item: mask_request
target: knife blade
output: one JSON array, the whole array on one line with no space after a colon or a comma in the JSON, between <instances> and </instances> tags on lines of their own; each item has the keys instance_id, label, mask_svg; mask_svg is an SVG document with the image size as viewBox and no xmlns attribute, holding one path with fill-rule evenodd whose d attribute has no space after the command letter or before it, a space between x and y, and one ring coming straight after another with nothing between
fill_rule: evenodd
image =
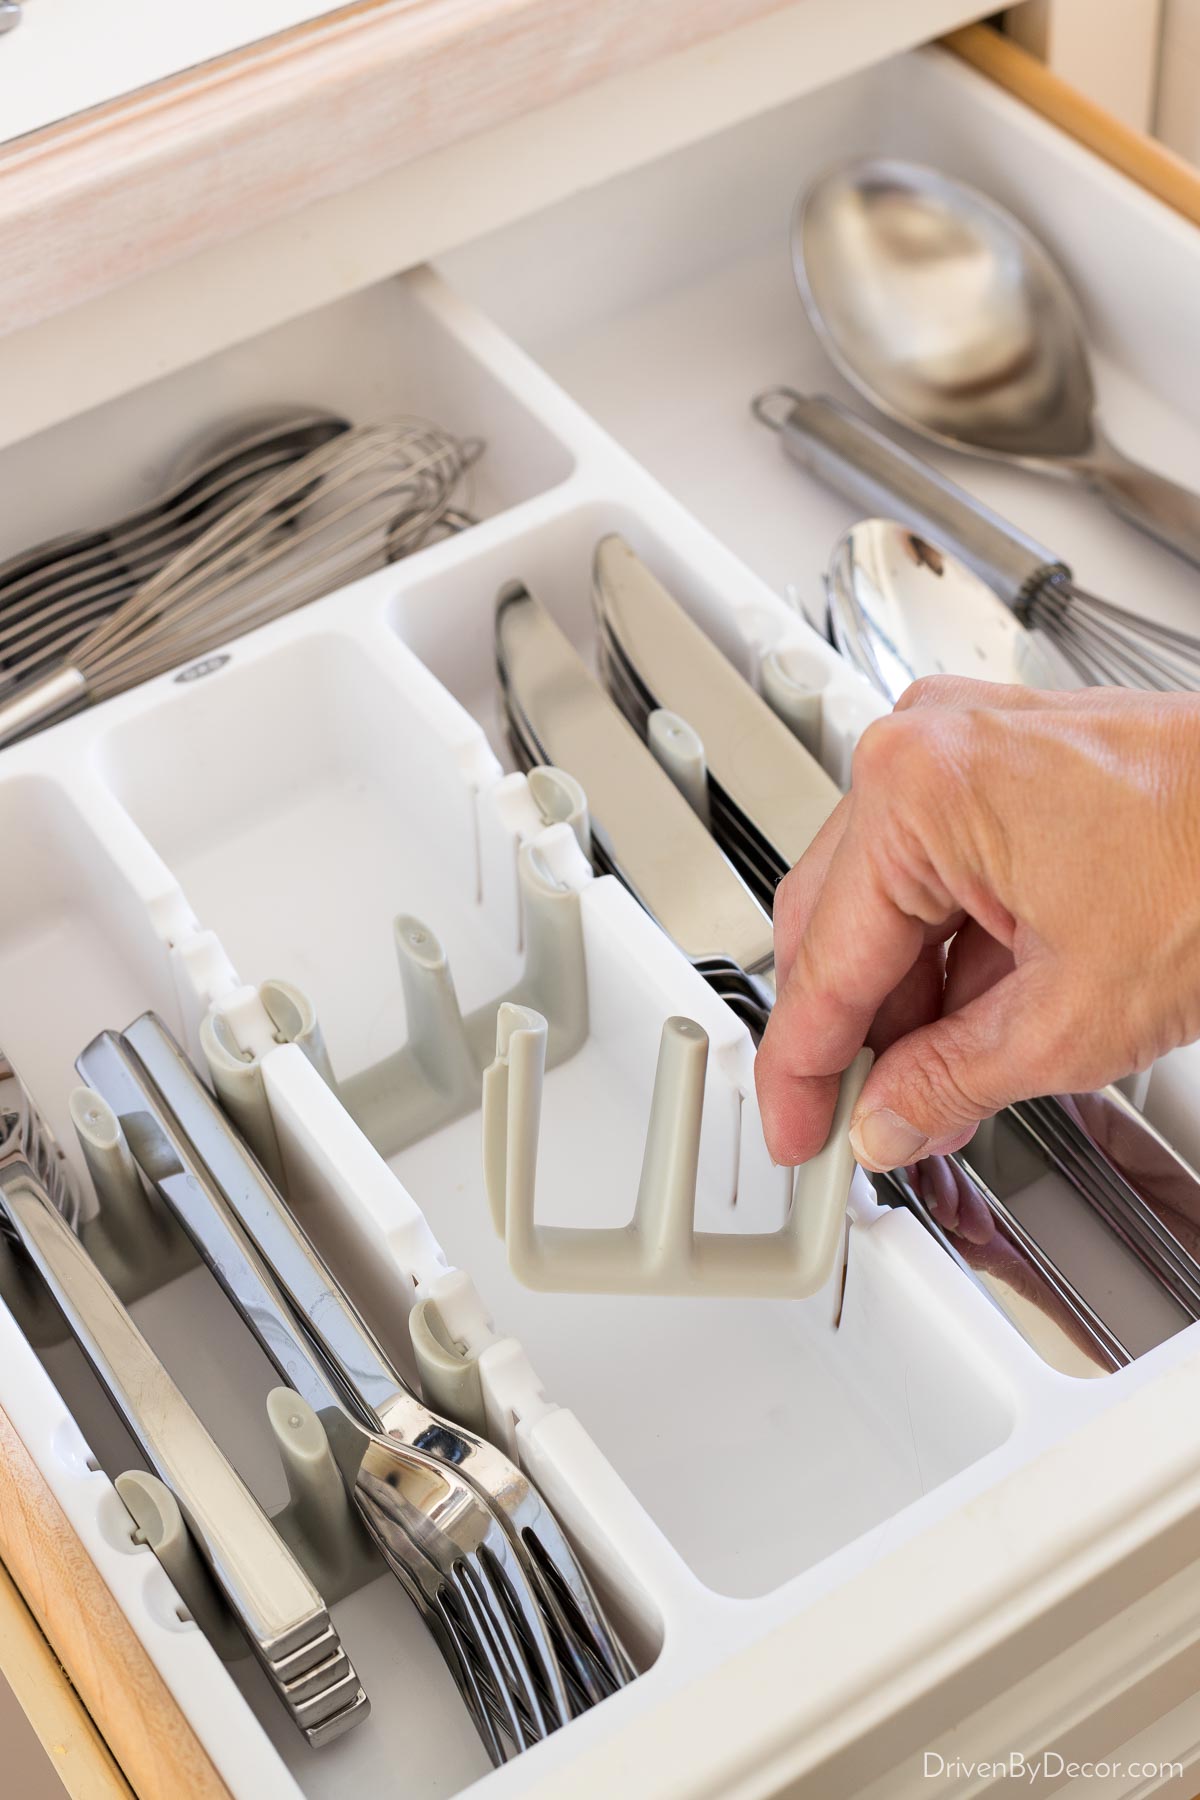
<instances>
[{"instance_id":1,"label":"knife blade","mask_svg":"<svg viewBox=\"0 0 1200 1800\"><path fill-rule=\"evenodd\" d=\"M660 707L685 719L703 742L720 834L758 841L738 847L737 862L749 861L754 887L769 883L767 895L804 852L841 797L838 786L723 653L621 537L613 533L598 544L593 564L593 599L601 640L605 674L623 709L643 735L650 712Z\"/></svg>"},{"instance_id":2,"label":"knife blade","mask_svg":"<svg viewBox=\"0 0 1200 1800\"><path fill-rule=\"evenodd\" d=\"M773 946L771 921L688 804L541 603L520 583L511 583L497 598L496 659L515 751L525 767L548 762L572 774L586 791L598 860L619 877L678 947L720 990L765 1013L773 996Z\"/></svg>"},{"instance_id":3,"label":"knife blade","mask_svg":"<svg viewBox=\"0 0 1200 1800\"><path fill-rule=\"evenodd\" d=\"M703 743L708 770L713 835L755 893L769 906L774 887L805 849L841 795L832 781L717 646L622 539L614 533L598 544L593 564L593 598L605 677L623 713L643 735L652 711L660 707L683 718ZM1061 1168L1051 1151L1070 1126L1077 1151L1064 1170L1188 1318L1196 1317L1200 1264L1132 1184L1111 1174L1101 1193L1083 1128L1068 1121L1060 1100L1052 1098L1035 1103L1025 1104L1012 1109L1013 1120ZM1174 1208L1200 1221L1196 1176L1184 1181L1177 1156L1170 1169L1170 1192L1188 1196ZM999 1205L976 1166L977 1145L952 1159L992 1212ZM1148 1158L1141 1150L1134 1157L1140 1167Z\"/></svg>"}]
</instances>

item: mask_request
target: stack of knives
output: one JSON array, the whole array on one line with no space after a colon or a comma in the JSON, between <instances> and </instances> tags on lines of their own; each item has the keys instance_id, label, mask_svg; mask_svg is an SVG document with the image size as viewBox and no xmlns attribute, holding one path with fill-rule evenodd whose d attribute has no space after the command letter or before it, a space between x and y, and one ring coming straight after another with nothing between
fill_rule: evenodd
<instances>
[{"instance_id":1,"label":"stack of knives","mask_svg":"<svg viewBox=\"0 0 1200 1800\"><path fill-rule=\"evenodd\" d=\"M599 682L546 608L521 582L510 583L497 598L497 667L514 754L522 768L550 762L576 777L588 796L597 868L618 876L722 997L761 1035L773 1000L771 902L775 887L804 851L841 796L835 784L789 729L625 541L609 535L595 549L593 591ZM876 1182L883 1201L906 1206L1054 1366L1074 1374L1109 1372L1200 1316L1200 1267L1192 1250L1200 1217L1200 1179L1115 1088L1096 1096L1053 1097L1012 1107L944 1168L924 1164ZM699 793L653 753L664 717L703 754ZM1054 1229L1055 1195L1082 1206L1102 1236ZM1097 1131L1098 1120L1119 1121L1120 1130Z\"/></svg>"}]
</instances>

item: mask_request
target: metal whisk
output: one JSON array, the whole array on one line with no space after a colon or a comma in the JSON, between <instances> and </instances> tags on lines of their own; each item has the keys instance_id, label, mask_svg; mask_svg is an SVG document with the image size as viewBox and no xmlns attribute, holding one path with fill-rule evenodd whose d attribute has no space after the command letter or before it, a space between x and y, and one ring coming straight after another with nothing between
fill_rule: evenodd
<instances>
[{"instance_id":1,"label":"metal whisk","mask_svg":"<svg viewBox=\"0 0 1200 1800\"><path fill-rule=\"evenodd\" d=\"M276 408L271 414L240 422L212 443L168 489L130 515L101 528L78 531L20 552L0 565L0 699L70 659L75 646L178 553L278 469L296 461L350 427L348 420L323 412L285 413Z\"/></svg>"},{"instance_id":2,"label":"metal whisk","mask_svg":"<svg viewBox=\"0 0 1200 1800\"><path fill-rule=\"evenodd\" d=\"M1117 685L1161 691L1200 690L1200 637L1138 616L1075 585L1068 564L838 403L780 387L758 396L751 405L756 418L777 432L786 451L800 465L870 514L893 518L961 559L994 590L1025 627L1043 630L1085 685Z\"/></svg>"},{"instance_id":3,"label":"metal whisk","mask_svg":"<svg viewBox=\"0 0 1200 1800\"><path fill-rule=\"evenodd\" d=\"M470 518L452 504L458 482L483 449L479 440L459 440L427 421L404 420L384 425L351 428L270 476L184 547L73 646L68 660L0 703L0 745L88 703L102 700L219 646L419 548L439 530L459 530Z\"/></svg>"}]
</instances>

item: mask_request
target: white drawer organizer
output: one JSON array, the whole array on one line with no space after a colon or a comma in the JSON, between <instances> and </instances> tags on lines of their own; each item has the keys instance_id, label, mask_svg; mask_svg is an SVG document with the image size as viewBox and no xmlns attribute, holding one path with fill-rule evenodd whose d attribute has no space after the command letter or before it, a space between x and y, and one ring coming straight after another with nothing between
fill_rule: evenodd
<instances>
[{"instance_id":1,"label":"white drawer organizer","mask_svg":"<svg viewBox=\"0 0 1200 1800\"><path fill-rule=\"evenodd\" d=\"M792 582L809 602L845 511L786 464L746 409L752 391L779 381L834 389L791 289L785 234L792 195L815 168L859 149L922 155L979 182L1038 229L1088 298L1106 410L1121 441L1186 480L1200 464L1200 248L1195 233L945 57L925 53L864 74L457 253L443 278L426 271L374 288L14 447L0 459L7 550L136 502L188 434L263 402L300 399L366 419L413 411L488 440L474 489L479 526L233 645L227 662L199 680L167 676L0 757L0 1042L67 1146L74 1057L90 1037L151 1007L191 1043L214 1005L227 1040L257 1060L293 1202L391 1349L411 1365L407 1313L429 1297L478 1370L488 1427L530 1470L589 1560L645 1672L629 1689L504 1770L491 1774L436 1653L394 1581L384 1576L335 1607L335 1621L375 1705L367 1724L322 1754L305 1749L248 1661L222 1665L131 1528L109 1479L135 1458L73 1350L53 1344L34 1357L9 1311L0 1309L0 1399L222 1775L237 1796L450 1795L477 1781L491 1793L611 1793L617 1749L637 1757L636 1794L762 1792L788 1738L795 1769L833 1757L805 1794L921 1792L919 1747L994 1697L994 1673L921 1713L886 1686L917 1670L926 1693L989 1646L1037 1591L1031 1563L1057 1570L1056 1605L1103 1568L1112 1520L1084 1472L1097 1443L1114 1447L1108 1497L1138 1543L1180 1513L1197 1477L1185 1442L1160 1440L1164 1405L1186 1407L1200 1377L1196 1327L1106 1380L1072 1381L1047 1369L907 1215L881 1211L856 1177L844 1307L831 1287L807 1302L690 1301L528 1293L512 1281L483 1196L478 1110L379 1156L296 1044L281 1042L256 986L290 981L312 998L346 1092L408 1041L392 921L414 915L443 943L464 1013L495 1004L524 968L517 856L524 844L577 903L586 973L586 1037L546 1078L538 1195L546 1221L616 1225L630 1217L662 1020L689 1014L711 1035L696 1223L709 1230L774 1228L788 1193L761 1146L746 1032L612 879L593 880L568 824L548 822L501 739L491 623L497 588L520 576L586 646L590 555L601 534L618 529L751 676L765 648L785 649L822 692L822 759L844 781L856 735L879 708L779 594ZM262 1412L273 1375L202 1269L137 1300L139 1323L266 1505L286 1498ZM1071 491L964 462L956 476L1068 555L1097 589L1181 618L1196 601L1196 577ZM1184 1052L1154 1076L1149 1109L1197 1157L1197 1058ZM1035 1541L1007 1537L990 1570L962 1558L971 1532L1044 1493L1047 1451L1061 1471ZM1067 1676L1027 1709L1034 1739L1099 1707L1098 1675L1073 1694ZM1110 1714L1114 1744L1155 1717L1149 1700ZM1074 1635L1096 1631L1124 1600L1077 1613ZM534 349L543 370L460 292L467 291ZM875 1747L857 1766L843 1746L871 1728ZM746 1670L775 1658L744 1708ZM883 1745L871 1692L894 1723Z\"/></svg>"}]
</instances>

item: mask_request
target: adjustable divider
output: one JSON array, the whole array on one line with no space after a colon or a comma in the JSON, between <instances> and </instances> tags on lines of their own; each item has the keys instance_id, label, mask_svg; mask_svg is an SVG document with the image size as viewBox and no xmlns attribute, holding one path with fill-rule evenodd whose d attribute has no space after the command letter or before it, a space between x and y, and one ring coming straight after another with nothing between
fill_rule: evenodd
<instances>
[{"instance_id":1,"label":"adjustable divider","mask_svg":"<svg viewBox=\"0 0 1200 1800\"><path fill-rule=\"evenodd\" d=\"M862 1051L845 1076L825 1148L795 1176L787 1221L774 1232L696 1232L694 1220L708 1036L689 1018L671 1017L664 1024L636 1205L630 1225L618 1228L554 1227L535 1223L535 1182L547 1024L533 1009L505 1004L497 1017L496 1056L485 1075L483 1096L484 1169L493 1223L505 1242L512 1271L526 1286L559 1291L631 1294L807 1297L828 1281L841 1238L854 1161L847 1138L848 1122L873 1058Z\"/></svg>"},{"instance_id":2,"label":"adjustable divider","mask_svg":"<svg viewBox=\"0 0 1200 1800\"><path fill-rule=\"evenodd\" d=\"M403 913L392 924L406 1019L406 1041L400 1050L339 1082L310 999L291 983L272 979L255 990L237 989L217 1000L199 1028L200 1046L217 1094L275 1181L283 1181L283 1168L263 1084L262 1057L282 1043L296 1043L381 1153L389 1156L478 1107L482 1072L490 1057L496 1005L506 1001L540 1006L551 1022L551 1061L571 1057L587 1035L587 978L579 914L578 893L593 875L580 843L587 841L586 803L578 784L558 770L542 769L525 785L525 806L514 805L510 790L499 797L499 813L491 804L492 789L481 798L480 836L495 850L497 836L508 832L508 862L515 858L524 969L514 988L463 1016L449 961L433 925Z\"/></svg>"}]
</instances>

